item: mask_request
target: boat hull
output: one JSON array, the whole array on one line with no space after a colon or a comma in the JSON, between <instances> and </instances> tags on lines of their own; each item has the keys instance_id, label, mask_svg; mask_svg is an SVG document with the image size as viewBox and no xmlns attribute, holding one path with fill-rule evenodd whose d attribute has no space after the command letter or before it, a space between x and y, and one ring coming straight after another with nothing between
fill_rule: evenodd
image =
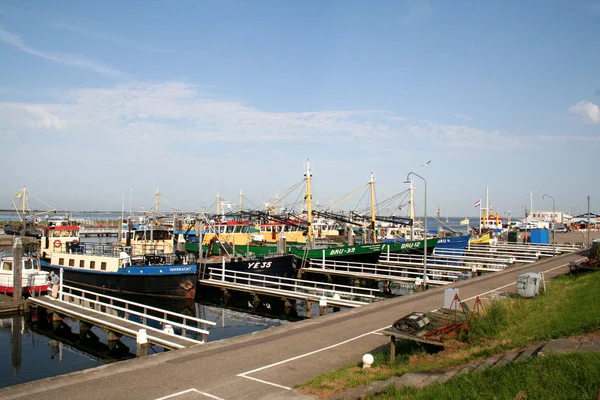
<instances>
[{"instance_id":1,"label":"boat hull","mask_svg":"<svg viewBox=\"0 0 600 400\"><path fill-rule=\"evenodd\" d=\"M80 287L85 289L109 293L129 294L170 298L194 298L197 281L197 265L162 265L124 268L117 272L79 270L74 268L54 265L42 261L42 270L53 271L58 274L62 267L64 284Z\"/></svg>"},{"instance_id":2,"label":"boat hull","mask_svg":"<svg viewBox=\"0 0 600 400\"><path fill-rule=\"evenodd\" d=\"M273 276L292 278L296 276L296 258L292 255L285 255L283 256L278 256L245 260L240 258L225 262L225 270ZM207 260L200 268L200 276L206 276L209 272L209 268L222 269L223 263L219 261L215 261Z\"/></svg>"}]
</instances>

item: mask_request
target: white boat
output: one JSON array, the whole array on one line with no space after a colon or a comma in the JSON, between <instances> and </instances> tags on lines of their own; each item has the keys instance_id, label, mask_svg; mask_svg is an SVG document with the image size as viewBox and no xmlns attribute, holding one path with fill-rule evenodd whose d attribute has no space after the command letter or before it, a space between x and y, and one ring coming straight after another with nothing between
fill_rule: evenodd
<instances>
[{"instance_id":1,"label":"white boat","mask_svg":"<svg viewBox=\"0 0 600 400\"><path fill-rule=\"evenodd\" d=\"M37 258L29 257L23 257L21 269L22 277L22 295L30 295L34 293L42 293L48 290L49 273L41 270L40 262ZM13 279L15 266L13 256L0 258L0 293L5 294L10 294L14 293Z\"/></svg>"}]
</instances>

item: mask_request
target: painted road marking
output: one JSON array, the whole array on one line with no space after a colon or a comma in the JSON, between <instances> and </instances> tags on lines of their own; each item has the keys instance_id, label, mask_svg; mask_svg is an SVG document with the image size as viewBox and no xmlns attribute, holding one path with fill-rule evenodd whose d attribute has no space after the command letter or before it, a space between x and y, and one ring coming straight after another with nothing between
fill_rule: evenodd
<instances>
[{"instance_id":1,"label":"painted road marking","mask_svg":"<svg viewBox=\"0 0 600 400\"><path fill-rule=\"evenodd\" d=\"M369 332L332 345L303 354L277 362L239 374L237 376L269 385L287 390L291 390L291 388L285 386L270 382L248 376L247 375L273 367L303 358L323 351L328 350L353 341L372 334L382 335L378 332L385 329L392 327L389 325ZM501 286L492 290L474 296L462 301L468 301L480 296L491 293L509 286L515 285L515 282ZM550 272L556 269L563 268L570 264L565 264L543 271L545 273Z\"/></svg>"},{"instance_id":2,"label":"painted road marking","mask_svg":"<svg viewBox=\"0 0 600 400\"><path fill-rule=\"evenodd\" d=\"M190 393L196 393L206 397L213 400L225 400L221 398L198 390L194 388L192 388L187 390L179 392L166 396L155 399L156 400L162 400L169 399L184 395Z\"/></svg>"}]
</instances>

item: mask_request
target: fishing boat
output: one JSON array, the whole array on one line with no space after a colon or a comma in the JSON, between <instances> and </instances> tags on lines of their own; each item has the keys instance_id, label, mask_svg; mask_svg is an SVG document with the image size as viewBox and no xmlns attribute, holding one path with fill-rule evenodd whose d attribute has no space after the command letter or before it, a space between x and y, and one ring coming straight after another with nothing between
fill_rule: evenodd
<instances>
[{"instance_id":1,"label":"fishing boat","mask_svg":"<svg viewBox=\"0 0 600 400\"><path fill-rule=\"evenodd\" d=\"M77 286L105 292L144 295L172 298L194 298L197 280L197 266L186 259L185 252L172 252L164 251L173 248L173 236L167 236L162 229L136 230L125 237L129 244L125 246L119 243L108 245L100 245L84 244L79 241L79 226L68 225L43 228L40 246L42 268L48 271L64 271L64 281Z\"/></svg>"},{"instance_id":2,"label":"fishing boat","mask_svg":"<svg viewBox=\"0 0 600 400\"><path fill-rule=\"evenodd\" d=\"M22 279L22 295L31 295L35 293L40 294L46 292L48 288L49 273L41 270L40 262L37 258L31 257L22 257L21 273ZM14 285L13 287L15 267L13 256L0 258L0 293L5 294L14 294Z\"/></svg>"}]
</instances>

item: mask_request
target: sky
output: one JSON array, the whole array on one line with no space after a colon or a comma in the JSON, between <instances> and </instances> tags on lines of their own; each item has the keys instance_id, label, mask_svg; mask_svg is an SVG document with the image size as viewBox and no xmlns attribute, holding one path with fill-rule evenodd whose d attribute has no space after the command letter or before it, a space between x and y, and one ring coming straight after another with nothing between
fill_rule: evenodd
<instances>
[{"instance_id":1,"label":"sky","mask_svg":"<svg viewBox=\"0 0 600 400\"><path fill-rule=\"evenodd\" d=\"M344 200L346 195L364 186L374 173L378 204L399 195L397 204L378 211L382 214L406 215L407 174L413 172L416 212L422 216L426 181L427 212L459 217L477 215L475 200L485 201L488 187L492 210L518 218L529 208L543 212L555 209L576 214L586 212L588 195L592 211L599 211L600 189L595 158L600 142L600 0L489 1L217 0L141 1L5 0L0 3L0 139L4 169L0 190L0 208L11 209L15 193L25 185L34 197L30 207L78 211L153 208L156 190L160 190L160 210L206 210L214 206L217 195L236 204L242 190L245 205L261 208L277 195L290 207L303 200L298 191L285 194L302 179L309 158L313 177L313 197L318 206L349 210L362 208L366 197L362 190Z\"/></svg>"}]
</instances>

